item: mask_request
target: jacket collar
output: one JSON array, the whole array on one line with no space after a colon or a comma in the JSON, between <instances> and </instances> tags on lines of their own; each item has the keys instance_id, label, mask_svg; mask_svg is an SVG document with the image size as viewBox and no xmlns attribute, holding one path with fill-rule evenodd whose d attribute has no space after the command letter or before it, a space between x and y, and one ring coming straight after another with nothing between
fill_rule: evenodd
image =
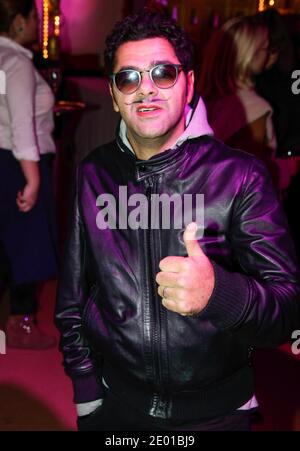
<instances>
[{"instance_id":1,"label":"jacket collar","mask_svg":"<svg viewBox=\"0 0 300 451\"><path fill-rule=\"evenodd\" d=\"M34 58L33 57L33 53L30 50L26 48L9 38L2 36L0 36L0 46L15 50L16 51L24 55L30 59Z\"/></svg>"},{"instance_id":2,"label":"jacket collar","mask_svg":"<svg viewBox=\"0 0 300 451\"><path fill-rule=\"evenodd\" d=\"M205 135L213 135L213 131L209 125L207 119L206 109L203 101L201 97L195 96L195 108L188 106L185 113L186 115L186 129L173 146L172 149L167 149L158 156L155 156L146 162L150 164L151 160L158 162L159 159L165 160L164 156L167 151L169 157L170 152L169 151L177 148L186 141ZM127 137L127 130L126 125L123 119L121 119L117 132L117 143L120 149L133 157L135 156L134 151Z\"/></svg>"}]
</instances>

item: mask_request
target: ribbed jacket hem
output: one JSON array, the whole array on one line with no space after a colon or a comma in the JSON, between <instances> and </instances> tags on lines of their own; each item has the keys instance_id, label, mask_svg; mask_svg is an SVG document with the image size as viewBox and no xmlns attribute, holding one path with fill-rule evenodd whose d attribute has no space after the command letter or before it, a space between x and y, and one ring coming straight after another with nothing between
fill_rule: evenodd
<instances>
[{"instance_id":1,"label":"ribbed jacket hem","mask_svg":"<svg viewBox=\"0 0 300 451\"><path fill-rule=\"evenodd\" d=\"M249 283L246 276L238 273L231 273L222 268L214 262L212 262L215 274L215 287L206 308L198 315L204 318L207 316L212 323L220 329L227 329L238 325L243 317L249 303L249 298L250 294Z\"/></svg>"},{"instance_id":2,"label":"ribbed jacket hem","mask_svg":"<svg viewBox=\"0 0 300 451\"><path fill-rule=\"evenodd\" d=\"M253 369L248 366L245 366L230 376L222 380L216 381L210 385L196 390L188 390L159 394L165 405L164 411L166 415L161 414L160 419L166 419L183 420L187 421L194 420L204 420L232 413L246 403L254 395L254 380ZM137 409L147 415L151 415L151 409L153 398L156 392L149 386L145 383L129 381L120 376L120 371L110 366L106 365L104 372L104 377L109 387L118 397Z\"/></svg>"},{"instance_id":3,"label":"ribbed jacket hem","mask_svg":"<svg viewBox=\"0 0 300 451\"><path fill-rule=\"evenodd\" d=\"M76 404L88 402L98 399L103 398L103 390L102 385L98 377L94 374L81 375L77 377L72 376L72 380L74 393L74 401Z\"/></svg>"}]
</instances>

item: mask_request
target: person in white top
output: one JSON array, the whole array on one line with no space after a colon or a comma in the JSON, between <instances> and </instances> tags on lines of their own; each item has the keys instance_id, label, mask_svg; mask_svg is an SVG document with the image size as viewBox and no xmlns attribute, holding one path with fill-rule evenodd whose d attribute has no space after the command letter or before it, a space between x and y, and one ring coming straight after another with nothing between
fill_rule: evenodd
<instances>
[{"instance_id":1,"label":"person in white top","mask_svg":"<svg viewBox=\"0 0 300 451\"><path fill-rule=\"evenodd\" d=\"M54 126L53 113L54 97L50 88L35 68L32 62L33 53L27 48L38 39L38 16L34 0L0 0L0 71L4 74L5 88L0 96L0 259L7 275L1 271L2 285L10 284L11 312L7 325L7 344L14 347L36 349L45 349L55 345L55 340L42 332L36 325L35 316L37 309L37 283L56 277L57 269L57 253L54 197L52 191L51 165L55 151L55 144L52 137Z\"/></svg>"}]
</instances>

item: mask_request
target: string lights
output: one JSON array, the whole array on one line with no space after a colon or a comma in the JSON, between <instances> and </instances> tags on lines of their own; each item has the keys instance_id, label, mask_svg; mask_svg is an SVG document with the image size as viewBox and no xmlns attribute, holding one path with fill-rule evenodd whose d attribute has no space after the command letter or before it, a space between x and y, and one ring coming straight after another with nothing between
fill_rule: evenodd
<instances>
[{"instance_id":1,"label":"string lights","mask_svg":"<svg viewBox=\"0 0 300 451\"><path fill-rule=\"evenodd\" d=\"M58 37L60 36L60 31L61 19L59 15L55 15L54 18L54 35Z\"/></svg>"},{"instance_id":2,"label":"string lights","mask_svg":"<svg viewBox=\"0 0 300 451\"><path fill-rule=\"evenodd\" d=\"M258 11L261 12L265 10L268 6L271 7L275 7L275 0L259 0L258 7Z\"/></svg>"},{"instance_id":3,"label":"string lights","mask_svg":"<svg viewBox=\"0 0 300 451\"><path fill-rule=\"evenodd\" d=\"M61 28L61 17L60 13L59 0L43 0L43 59L57 60L59 57L59 40Z\"/></svg>"},{"instance_id":4,"label":"string lights","mask_svg":"<svg viewBox=\"0 0 300 451\"><path fill-rule=\"evenodd\" d=\"M48 49L49 43L49 0L43 0L43 38L42 36L43 42L43 56L44 60L49 58L49 53Z\"/></svg>"}]
</instances>

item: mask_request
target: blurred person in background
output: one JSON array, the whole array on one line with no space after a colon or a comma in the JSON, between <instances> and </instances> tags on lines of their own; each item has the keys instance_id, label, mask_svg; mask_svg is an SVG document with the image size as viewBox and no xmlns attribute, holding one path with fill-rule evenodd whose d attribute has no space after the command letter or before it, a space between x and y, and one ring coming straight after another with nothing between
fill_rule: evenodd
<instances>
[{"instance_id":1,"label":"blurred person in background","mask_svg":"<svg viewBox=\"0 0 300 451\"><path fill-rule=\"evenodd\" d=\"M299 68L297 58L296 38L297 34L296 26L297 22L297 16L282 17L276 9L269 9L257 15L257 19L264 25L268 27L270 43L270 55L264 71L256 76L256 86L259 94L271 104L274 113L273 119L278 145L278 155L283 169L285 164L285 189L283 197L283 204L287 214L299 261L300 261L300 222L298 212L296 207L300 194L300 175L299 171L300 149L300 129L299 125L300 109L300 97L292 91L292 73ZM290 163L286 159L291 158Z\"/></svg>"},{"instance_id":2,"label":"blurred person in background","mask_svg":"<svg viewBox=\"0 0 300 451\"><path fill-rule=\"evenodd\" d=\"M6 74L6 95L0 95L0 235L2 268L1 277L2 293L5 286L9 287L11 312L6 326L7 344L12 347L34 349L46 349L55 345L55 339L47 335L37 326L36 319L38 304L37 295L38 283L57 277L57 253L54 197L52 191L52 177L51 168L55 150L55 145L51 135L54 127L53 116L54 98L50 88L35 69L32 62L32 52L27 48L38 39L38 17L34 0L0 0L0 69Z\"/></svg>"},{"instance_id":3,"label":"blurred person in background","mask_svg":"<svg viewBox=\"0 0 300 451\"><path fill-rule=\"evenodd\" d=\"M269 59L270 53L270 46L268 30L266 25L249 16L245 17L232 18L213 34L204 52L203 62L199 82L199 90L206 104L209 122L217 138L234 148L239 148L255 155L265 163L277 188L279 189L279 168L275 159L277 144L272 118L273 111L271 105L257 93L255 85L255 77L264 70Z\"/></svg>"},{"instance_id":4,"label":"blurred person in background","mask_svg":"<svg viewBox=\"0 0 300 451\"><path fill-rule=\"evenodd\" d=\"M292 40L282 16L274 9L269 9L257 15L258 21L268 28L270 44L270 52L269 59L263 71L257 75L255 80L257 92L271 104L273 111L273 120L278 146L278 156L291 156L300 155L300 130L299 126L300 108L299 98L294 94L291 88L292 81L291 77L294 70L299 69L297 66L296 53Z\"/></svg>"}]
</instances>

